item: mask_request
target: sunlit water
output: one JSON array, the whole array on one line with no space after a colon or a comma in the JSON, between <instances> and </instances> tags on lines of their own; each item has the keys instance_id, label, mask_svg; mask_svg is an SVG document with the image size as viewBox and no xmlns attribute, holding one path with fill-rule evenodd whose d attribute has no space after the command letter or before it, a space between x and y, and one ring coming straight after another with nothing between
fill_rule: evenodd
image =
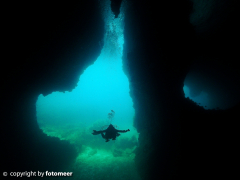
<instances>
[{"instance_id":1,"label":"sunlit water","mask_svg":"<svg viewBox=\"0 0 240 180\"><path fill-rule=\"evenodd\" d=\"M79 153L75 163L72 168L75 174L74 178L81 179L139 179L135 169L134 160L135 155L134 150L138 143L138 134L133 126L134 111L132 99L129 94L129 83L127 78L122 69L122 54L124 39L124 15L120 13L119 18L115 19L110 9L110 0L105 0L103 15L105 22L105 28L104 45L100 55L93 65L89 66L80 77L76 88L69 92L54 92L46 97L39 95L36 105L37 111L37 119L39 126L47 135L57 137L63 140L67 140L75 146ZM100 130L105 128L111 123L119 129L123 130L130 129L131 132L123 133L114 141L105 142L101 135L92 136L92 130ZM113 119L108 119L108 114L112 110L116 111Z\"/></svg>"}]
</instances>

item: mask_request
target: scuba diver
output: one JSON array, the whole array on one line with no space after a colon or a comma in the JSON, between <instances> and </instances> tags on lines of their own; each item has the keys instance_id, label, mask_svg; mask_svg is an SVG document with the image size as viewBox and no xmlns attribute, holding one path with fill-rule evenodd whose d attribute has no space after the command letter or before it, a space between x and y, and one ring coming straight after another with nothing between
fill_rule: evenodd
<instances>
[{"instance_id":1,"label":"scuba diver","mask_svg":"<svg viewBox=\"0 0 240 180\"><path fill-rule=\"evenodd\" d=\"M108 139L116 140L116 137L120 136L119 132L120 133L124 133L130 131L129 129L127 130L119 130L115 129L113 125L111 123L108 128L105 130L99 131L93 130L93 133L91 134L96 135L101 134L102 136L106 141L107 142L110 140Z\"/></svg>"}]
</instances>

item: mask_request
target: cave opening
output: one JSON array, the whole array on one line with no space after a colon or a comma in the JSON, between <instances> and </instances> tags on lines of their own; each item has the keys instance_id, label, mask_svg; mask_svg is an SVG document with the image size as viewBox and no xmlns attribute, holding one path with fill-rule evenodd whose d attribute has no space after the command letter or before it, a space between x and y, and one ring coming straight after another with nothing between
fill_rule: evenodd
<instances>
[{"instance_id":1,"label":"cave opening","mask_svg":"<svg viewBox=\"0 0 240 180\"><path fill-rule=\"evenodd\" d=\"M239 81L238 70L232 67L232 65L221 64L220 58L203 56L196 59L195 63L193 64L184 81L184 85L183 90L185 94L185 97L190 99L200 106L207 110L213 110L211 109L220 110L225 110L233 107L240 101L239 88Z\"/></svg>"},{"instance_id":2,"label":"cave opening","mask_svg":"<svg viewBox=\"0 0 240 180\"><path fill-rule=\"evenodd\" d=\"M135 167L134 160L135 155L134 151L138 144L138 134L136 130L133 126L133 120L135 115L135 111L133 107L133 102L129 93L129 81L122 68L122 58L124 39L124 3L122 4L119 16L116 19L110 8L110 0L101 1L103 8L103 18L105 22L105 32L103 42L98 43L103 47L100 55L94 63L85 69L84 73L80 75L79 81L75 89L70 92L53 92L46 96L40 94L36 103L37 117L37 121L40 129L49 136L57 137L62 140L66 140L75 146L78 152L78 156L73 166L74 176L81 179L89 179L89 177L102 177L110 179L120 179L124 176L132 177L132 179L138 179L138 175ZM125 133L120 136L114 141L105 142L101 135L95 136L92 135L93 130L101 130L107 127L110 123L120 130L130 129L130 132ZM112 110L116 111L113 119L108 118L108 114ZM118 165L112 169L112 164ZM116 178L116 174L122 174Z\"/></svg>"}]
</instances>

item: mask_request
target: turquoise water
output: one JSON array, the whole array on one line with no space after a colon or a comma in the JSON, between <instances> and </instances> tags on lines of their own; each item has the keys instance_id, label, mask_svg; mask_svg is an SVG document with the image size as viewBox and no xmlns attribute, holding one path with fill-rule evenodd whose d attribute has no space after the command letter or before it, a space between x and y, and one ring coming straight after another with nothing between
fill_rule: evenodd
<instances>
[{"instance_id":1,"label":"turquoise water","mask_svg":"<svg viewBox=\"0 0 240 180\"><path fill-rule=\"evenodd\" d=\"M79 179L139 179L134 163L134 159L135 155L134 151L138 143L138 134L133 125L133 121L135 114L132 100L129 94L129 82L127 77L122 70L122 53L124 41L124 13L119 14L119 18L115 19L110 9L110 1L106 0L104 5L103 16L105 23L104 45L100 55L93 65L89 66L79 78L79 81L75 89L70 92L53 92L47 96L39 95L36 105L37 113L37 120L40 128L49 136L53 136L68 141L75 146L79 154L74 164L70 168L74 174L74 178ZM123 133L114 141L105 142L101 135L91 135L92 131L106 129L110 123L120 130L130 129L131 132ZM113 109L115 112L114 118L109 118L108 115Z\"/></svg>"}]
</instances>

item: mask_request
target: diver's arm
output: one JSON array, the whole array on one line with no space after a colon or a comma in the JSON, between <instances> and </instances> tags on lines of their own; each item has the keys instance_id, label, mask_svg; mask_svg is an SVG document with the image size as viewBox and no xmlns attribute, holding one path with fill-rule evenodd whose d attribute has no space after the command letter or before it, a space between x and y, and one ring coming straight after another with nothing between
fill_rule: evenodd
<instances>
[{"instance_id":1,"label":"diver's arm","mask_svg":"<svg viewBox=\"0 0 240 180\"><path fill-rule=\"evenodd\" d=\"M117 132L124 133L130 131L129 129L127 130L117 130Z\"/></svg>"},{"instance_id":2,"label":"diver's arm","mask_svg":"<svg viewBox=\"0 0 240 180\"><path fill-rule=\"evenodd\" d=\"M92 132L93 135L97 135L102 133L106 131L107 130L99 131L93 130L93 134Z\"/></svg>"}]
</instances>

